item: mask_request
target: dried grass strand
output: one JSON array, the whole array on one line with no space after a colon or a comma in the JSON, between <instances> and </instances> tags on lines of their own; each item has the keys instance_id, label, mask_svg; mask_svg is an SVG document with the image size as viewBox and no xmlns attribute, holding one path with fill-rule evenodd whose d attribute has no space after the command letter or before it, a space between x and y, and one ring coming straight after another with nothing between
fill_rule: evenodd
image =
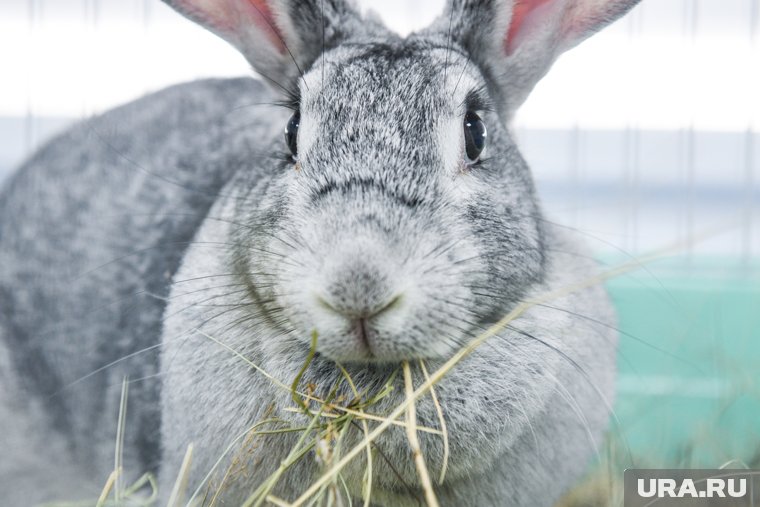
<instances>
[{"instance_id":1,"label":"dried grass strand","mask_svg":"<svg viewBox=\"0 0 760 507\"><path fill-rule=\"evenodd\" d=\"M361 410L345 409L344 406L343 411L350 415L352 415L361 420L367 420L377 422L384 422L387 418L376 414L372 414ZM443 436L442 430L419 425L414 428L418 431L435 435ZM320 417L335 419L345 417L340 415L331 413L322 413ZM390 423L400 427L406 428L408 423L404 420L395 420ZM283 409L288 412L304 413L302 409L294 407L290 407ZM332 409L338 409L341 407L326 404L325 407ZM308 415L315 415L317 412L312 409L308 409Z\"/></svg>"},{"instance_id":2,"label":"dried grass strand","mask_svg":"<svg viewBox=\"0 0 760 507\"><path fill-rule=\"evenodd\" d=\"M426 502L428 507L440 507L432 485L429 473L415 428L416 424L416 404L412 397L414 394L414 388L410 365L407 360L402 362L405 384L405 391L407 399L412 399L406 410L407 426L406 430L410 448L412 452L414 461L422 488L424 492Z\"/></svg>"},{"instance_id":3,"label":"dried grass strand","mask_svg":"<svg viewBox=\"0 0 760 507\"><path fill-rule=\"evenodd\" d=\"M366 453L367 467L365 471L365 476L366 478L363 483L361 492L364 502L363 507L370 507L370 503L372 490L373 465L372 450L370 446L366 446ZM359 398L360 394L347 370L340 363L336 363L339 368L346 379L355 397ZM369 436L369 428L364 411L359 408L360 420L365 439Z\"/></svg>"},{"instance_id":4,"label":"dried grass strand","mask_svg":"<svg viewBox=\"0 0 760 507\"><path fill-rule=\"evenodd\" d=\"M191 442L187 448L186 452L182 461L177 479L174 484L171 494L167 503L167 507L179 507L183 493L186 487L187 482L192 461L193 445Z\"/></svg>"},{"instance_id":5,"label":"dried grass strand","mask_svg":"<svg viewBox=\"0 0 760 507\"><path fill-rule=\"evenodd\" d=\"M101 493L96 503L96 507L102 507L104 506L111 491L116 480L116 476L120 473L118 470L113 470L109 475Z\"/></svg>"},{"instance_id":6,"label":"dried grass strand","mask_svg":"<svg viewBox=\"0 0 760 507\"><path fill-rule=\"evenodd\" d=\"M115 472L113 489L114 493L114 500L117 505L122 501L122 488L123 452L125 436L125 432L127 409L127 403L129 387L129 382L128 377L124 377L122 383L117 426L115 447L114 456L114 472Z\"/></svg>"},{"instance_id":7,"label":"dried grass strand","mask_svg":"<svg viewBox=\"0 0 760 507\"><path fill-rule=\"evenodd\" d=\"M431 385L430 394L438 416L440 428L442 433L443 453L443 460L438 480L439 485L443 484L447 471L450 451L449 440L449 436L445 419L442 408L437 396L435 389ZM420 359L419 364L426 381L429 381L429 375L424 360Z\"/></svg>"}]
</instances>

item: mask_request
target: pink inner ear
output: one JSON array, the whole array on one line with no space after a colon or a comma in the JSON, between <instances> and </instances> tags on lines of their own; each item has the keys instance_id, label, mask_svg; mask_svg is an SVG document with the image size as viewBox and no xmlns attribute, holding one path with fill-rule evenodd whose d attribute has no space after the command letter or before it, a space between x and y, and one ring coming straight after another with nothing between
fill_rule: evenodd
<instances>
[{"instance_id":1,"label":"pink inner ear","mask_svg":"<svg viewBox=\"0 0 760 507\"><path fill-rule=\"evenodd\" d=\"M281 53L285 53L286 49L280 30L277 25L268 2L265 0L241 0L249 3L251 14L250 18L255 25L263 32L272 43L275 48ZM237 29L245 29L243 26Z\"/></svg>"},{"instance_id":2,"label":"pink inner ear","mask_svg":"<svg viewBox=\"0 0 760 507\"><path fill-rule=\"evenodd\" d=\"M179 0L174 5L201 24L206 26L233 43L241 45L251 32L256 32L262 35L270 42L274 49L284 54L286 50L281 31L277 24L268 0Z\"/></svg>"},{"instance_id":3,"label":"pink inner ear","mask_svg":"<svg viewBox=\"0 0 760 507\"><path fill-rule=\"evenodd\" d=\"M512 54L519 45L525 30L529 27L532 15L541 7L552 2L554 0L515 0L509 29L505 39L505 47L508 54Z\"/></svg>"}]
</instances>

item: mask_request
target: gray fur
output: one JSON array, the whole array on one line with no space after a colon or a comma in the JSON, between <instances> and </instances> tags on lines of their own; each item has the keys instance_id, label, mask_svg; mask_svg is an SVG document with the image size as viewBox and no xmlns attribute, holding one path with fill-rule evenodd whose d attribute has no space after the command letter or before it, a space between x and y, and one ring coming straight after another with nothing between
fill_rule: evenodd
<instances>
[{"instance_id":1,"label":"gray fur","mask_svg":"<svg viewBox=\"0 0 760 507\"><path fill-rule=\"evenodd\" d=\"M284 88L297 87L301 116L297 166L288 157L281 133L290 113L273 105L279 95L250 79L207 81L173 87L83 123L48 144L22 167L0 193L0 453L0 505L20 505L94 497L111 471L121 378L131 377L124 462L132 477L145 471L158 472L163 496L169 493L188 443L195 446L189 485L198 484L230 442L258 420L273 415L302 426L306 418L288 411L292 397L213 340L220 340L288 385L306 357L312 329L319 331L318 355L304 377L322 394L341 376L333 361L343 362L361 389L377 390L400 360L424 358L431 370L521 301L590 277L596 268L577 241L543 219L528 170L505 124L511 109L502 102L511 89L492 79L482 63L487 56L462 38L472 8L456 1L431 29L401 40L373 22L364 32L358 16L339 1L328 1L324 19L318 1L271 4L295 31L282 29L288 43L310 48L296 57L304 76L292 70L290 57L271 48L267 61L257 60L249 43L223 33ZM456 367L437 387L449 429L452 451L446 483L436 489L443 506L551 505L580 475L607 425L615 371L614 314L603 287L590 287L532 309ZM244 454L223 495L224 505L237 505L285 458L297 435L268 437ZM473 96L489 131L487 153L476 167L463 163L460 122ZM416 501L383 460L375 459L374 503L389 506L416 505ZM376 443L419 496L419 485L403 430L392 427ZM292 500L322 471L312 455L282 479L275 493ZM442 466L441 439L422 433L423 451L433 472ZM344 474L351 493L359 499L364 463L358 459ZM438 425L433 403L426 397L417 406L421 425ZM395 391L372 410L389 411L404 399L400 378ZM314 51L321 23L326 27L325 52ZM350 431L344 446L356 444L362 433ZM457 14L453 31L443 19Z\"/></svg>"}]
</instances>

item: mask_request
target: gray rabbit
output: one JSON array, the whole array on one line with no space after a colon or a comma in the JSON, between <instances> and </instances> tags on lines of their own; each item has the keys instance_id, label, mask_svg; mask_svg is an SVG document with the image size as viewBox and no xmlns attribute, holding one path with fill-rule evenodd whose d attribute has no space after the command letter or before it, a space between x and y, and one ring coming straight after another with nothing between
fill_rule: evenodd
<instances>
[{"instance_id":1,"label":"gray rabbit","mask_svg":"<svg viewBox=\"0 0 760 507\"><path fill-rule=\"evenodd\" d=\"M123 457L128 482L147 470L157 473L164 502L172 489L188 444L195 445L187 480L189 491L199 484L232 441L258 421L274 417L301 428L309 419L295 410L292 394L252 367L251 362L289 386L305 361L316 330L316 354L300 382L322 397L343 378L337 364L343 365L362 393L377 393L403 359L413 364L415 386L424 382L418 359L432 371L522 301L581 283L598 272L594 262L571 234L543 218L529 171L508 128L512 115L559 54L628 11L638 0L453 0L430 28L401 39L372 18L363 19L347 0L168 0L169 5L237 46L265 82L248 79L209 80L175 86L79 124L42 147L2 188L0 203L0 506L24 506L46 501L96 498L113 466L122 378L129 378ZM447 475L434 491L443 506L549 506L580 477L609 424L616 364L615 316L605 290L597 283L534 306L460 363L435 387L451 440ZM404 429L394 426L377 438L372 480L372 505L419 506L421 488ZM227 479L218 501L237 506L280 464L300 435L289 433L264 438L238 457L238 471ZM292 501L326 470L310 454L285 473L272 493ZM435 478L445 462L441 435L420 433L423 454ZM354 502L361 501L366 463L362 454L341 475ZM386 414L404 400L403 378L396 376L394 389L372 409ZM435 403L426 395L417 405L419 425L439 428ZM345 450L360 442L363 435L359 425L346 432Z\"/></svg>"}]
</instances>

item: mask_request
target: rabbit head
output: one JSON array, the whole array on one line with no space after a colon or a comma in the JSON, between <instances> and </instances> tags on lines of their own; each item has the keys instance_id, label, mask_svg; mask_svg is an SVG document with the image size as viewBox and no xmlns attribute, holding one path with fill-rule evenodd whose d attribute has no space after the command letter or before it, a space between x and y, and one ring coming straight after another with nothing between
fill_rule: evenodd
<instances>
[{"instance_id":1,"label":"rabbit head","mask_svg":"<svg viewBox=\"0 0 760 507\"><path fill-rule=\"evenodd\" d=\"M229 247L225 261L189 247L180 278L200 281L221 273L234 273L245 290L222 295L229 308L207 317L168 318L170 336L211 323L229 345L283 379L294 376L305 359L313 331L317 332L317 355L308 372L315 384L330 386L340 374L332 363L340 362L355 374L361 389L381 385L396 362L420 358L437 365L528 296L591 275L594 263L572 252L560 260L558 252L571 250L542 219L530 172L507 127L513 114L559 54L633 7L635 0L450 1L443 15L427 29L402 39L340 0L173 0L170 4L234 44L291 110L286 115L258 114L254 142L265 157L241 155L241 168L211 213L222 221L207 220L196 238ZM509 480L511 495L523 490L551 497L567 483L557 480L546 493L546 473L523 466L520 460L544 439L552 447L545 464L566 482L588 453L587 435L598 438L610 413L586 380L610 394L614 372L615 337L592 340L567 315L595 311L610 316L607 297L599 287L587 295L573 295L566 314L536 308L521 332L507 331L467 358L468 366L453 370L438 386L452 438L450 474L453 481L491 472ZM195 348L165 342L164 355L174 367L162 397L165 457L178 465L188 441L240 433L247 422L258 420L271 400L283 412L292 403L288 394L277 393L225 350L203 341ZM416 477L406 441L396 435L378 441L404 477ZM196 290L171 302L168 314L200 312ZM437 467L444 460L437 441L422 438L426 457ZM573 405L553 409L557 388L574 391ZM389 469L377 475L384 492L400 487ZM434 426L435 408L422 400L418 417ZM217 408L201 415L188 409L201 399ZM224 443L208 444L208 460ZM390 407L400 399L396 392L383 401Z\"/></svg>"},{"instance_id":2,"label":"rabbit head","mask_svg":"<svg viewBox=\"0 0 760 507\"><path fill-rule=\"evenodd\" d=\"M452 1L433 27L402 39L373 21L364 20L344 1L178 0L169 3L233 43L268 82L283 92L293 114L287 125L271 123L272 131L286 131L285 138L276 135L269 148L280 159L270 164L268 177L251 181L250 200L236 211L235 221L251 226L237 230L237 268L246 275L253 296L283 332L283 346L308 345L312 329L319 333L318 351L331 359L345 361L396 361L404 359L443 357L460 347L475 332L501 316L544 276L544 238L531 176L507 127L510 117L560 53L629 9L636 0Z\"/></svg>"}]
</instances>

